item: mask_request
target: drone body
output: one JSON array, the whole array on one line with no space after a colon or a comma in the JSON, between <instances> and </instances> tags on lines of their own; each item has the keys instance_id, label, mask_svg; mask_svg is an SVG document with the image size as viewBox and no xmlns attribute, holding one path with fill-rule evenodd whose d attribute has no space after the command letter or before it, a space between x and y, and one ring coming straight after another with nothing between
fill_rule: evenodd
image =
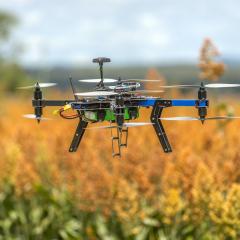
<instances>
[{"instance_id":1,"label":"drone body","mask_svg":"<svg viewBox=\"0 0 240 240\"><path fill-rule=\"evenodd\" d=\"M118 80L112 79L104 79L103 74L103 62L110 62L110 58L95 58L93 62L99 63L101 79L94 79L78 80L81 82L88 82L97 83L95 91L91 92L76 93L72 83L72 78L69 79L75 99L73 100L47 100L43 99L42 94L41 87L51 86L54 84L36 84L32 104L34 108L34 116L25 115L28 117L37 119L38 123L42 118L43 108L49 106L61 106L57 112L60 116L66 119L74 119L78 118L79 122L69 149L70 152L76 152L84 134L87 129L111 129L112 135L112 152L113 156L121 156L121 148L127 146L128 130L131 127L136 127L152 125L159 140L163 150L166 154L173 151L169 142L161 120L199 120L203 123L205 120L237 118L240 117L213 117L207 118L207 109L209 105L206 88L240 87L240 84L224 84L190 85L184 85L162 86L162 88L169 88L178 87L182 88L189 87L199 88L197 99L163 99L159 97L151 97L142 95L153 92L163 92L160 90L138 90L141 82L153 81L155 80L147 80L131 79L123 80L119 78ZM170 107L193 107L197 109L198 117L185 117L161 118L162 110ZM129 122L140 117L140 108L152 108L149 122ZM108 122L111 124L107 126L87 127L99 122ZM65 114L68 109L71 109L77 113L71 116ZM116 85L107 87L103 84L106 83L116 82ZM116 129L116 134L113 133L113 129ZM117 148L113 145L117 144Z\"/></svg>"}]
</instances>

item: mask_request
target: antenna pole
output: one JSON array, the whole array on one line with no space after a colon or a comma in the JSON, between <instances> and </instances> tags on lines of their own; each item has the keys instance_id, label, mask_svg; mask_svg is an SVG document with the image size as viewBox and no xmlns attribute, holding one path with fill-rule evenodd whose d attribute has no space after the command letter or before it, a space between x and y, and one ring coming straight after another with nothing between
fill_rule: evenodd
<instances>
[{"instance_id":1,"label":"antenna pole","mask_svg":"<svg viewBox=\"0 0 240 240\"><path fill-rule=\"evenodd\" d=\"M76 91L75 93L75 88L74 88L72 80L72 76L70 74L69 79L69 80L72 90L75 100L78 101L78 97L75 95Z\"/></svg>"},{"instance_id":2,"label":"antenna pole","mask_svg":"<svg viewBox=\"0 0 240 240\"><path fill-rule=\"evenodd\" d=\"M98 86L102 88L104 88L104 84L103 80L104 82L103 73L103 62L99 62L99 66L100 74L101 81L100 81Z\"/></svg>"}]
</instances>

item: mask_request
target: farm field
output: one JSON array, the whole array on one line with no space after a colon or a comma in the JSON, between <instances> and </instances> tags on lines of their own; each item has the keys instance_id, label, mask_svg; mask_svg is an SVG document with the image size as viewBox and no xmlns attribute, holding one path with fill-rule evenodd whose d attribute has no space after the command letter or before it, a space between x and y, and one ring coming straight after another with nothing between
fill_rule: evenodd
<instances>
[{"instance_id":1,"label":"farm field","mask_svg":"<svg viewBox=\"0 0 240 240\"><path fill-rule=\"evenodd\" d=\"M240 195L240 139L239 135L240 121L210 121L203 124L199 122L163 122L174 151L170 154L164 154L156 137L152 126L130 129L128 148L123 151L122 159L111 157L111 147L110 130L87 131L77 153L68 153L69 145L77 123L75 120L64 120L53 115L53 121L43 121L39 125L34 121L22 118L22 114L32 112L30 97L21 97L16 95L6 99L2 97L0 109L1 114L0 123L1 134L0 143L0 185L1 189L0 198L0 235L0 239L143 239L205 239L240 239L240 207L239 203ZM164 116L189 115L197 116L196 109L172 108L165 111ZM219 107L212 101L208 116L219 114ZM240 108L230 97L227 102L235 109L234 115L239 115ZM142 116L139 121L148 121L150 110L146 109L141 112ZM51 117L52 109L44 114ZM55 94L57 98L61 94Z\"/></svg>"},{"instance_id":2,"label":"farm field","mask_svg":"<svg viewBox=\"0 0 240 240\"><path fill-rule=\"evenodd\" d=\"M240 59L238 26L240 2L236 0L228 1L154 1L94 0L90 1L0 0L0 240L240 240L240 105L239 97L240 85ZM223 116L221 120L197 121L162 121L173 152L166 154L162 149L153 126L142 123L142 127L129 127L128 146L122 149L122 157L112 157L111 129L86 130L77 152L73 153L68 152L79 118L89 121L88 127L104 126L110 123L91 123L102 119L115 120L118 126L126 126L126 119L140 117L130 122L150 122L151 108L137 108L135 104L150 106L155 100L146 98L151 95L165 99L198 99L200 109L193 107L173 107L164 109L161 117L200 117L204 117L207 104L206 97L209 101L208 117ZM36 107L42 106L41 99L52 100L74 99L73 92L85 103L86 108L73 113L68 104L60 109L51 107L43 108L43 116L52 120L38 122L42 108L32 109L33 88ZM139 94L146 96L144 100L135 99ZM174 101L175 106L179 103L185 105L188 101ZM97 112L86 112L93 106ZM58 113L64 117L77 119L67 120L60 117ZM105 95L104 104L99 102ZM235 116L239 118L234 120L228 120ZM40 84L43 96L39 90ZM125 120L123 124L122 112Z\"/></svg>"}]
</instances>

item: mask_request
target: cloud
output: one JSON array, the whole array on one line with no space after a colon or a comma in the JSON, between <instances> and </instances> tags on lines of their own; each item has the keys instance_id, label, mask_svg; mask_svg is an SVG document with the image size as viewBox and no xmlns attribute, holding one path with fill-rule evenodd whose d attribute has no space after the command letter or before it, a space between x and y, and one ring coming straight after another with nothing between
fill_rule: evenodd
<instances>
[{"instance_id":1,"label":"cloud","mask_svg":"<svg viewBox=\"0 0 240 240\"><path fill-rule=\"evenodd\" d=\"M174 0L144 0L140 2L136 0L81 0L77 1L73 0L40 0L11 0L0 2L0 7L10 10L20 17L21 23L14 36L27 47L22 59L27 64L42 62L49 64L83 62L96 56L101 55L112 57L117 62L156 62L180 59L197 59L199 48L204 37L212 37L223 53L229 55L240 54L239 44L240 40L240 35L237 31L240 18L238 11L240 4L239 0L231 0L227 2L222 0L200 1L184 0L180 1Z\"/></svg>"}]
</instances>

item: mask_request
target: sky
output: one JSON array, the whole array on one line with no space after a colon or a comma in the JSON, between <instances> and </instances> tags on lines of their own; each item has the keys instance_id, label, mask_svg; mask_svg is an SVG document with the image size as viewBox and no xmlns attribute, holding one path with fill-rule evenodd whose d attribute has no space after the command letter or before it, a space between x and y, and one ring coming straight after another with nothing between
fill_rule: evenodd
<instances>
[{"instance_id":1,"label":"sky","mask_svg":"<svg viewBox=\"0 0 240 240\"><path fill-rule=\"evenodd\" d=\"M210 37L218 47L224 57L240 57L240 34L239 30L240 22L240 0L234 0L108 0L0 0L0 9L10 11L18 17L20 23L14 32L14 40L24 48L20 58L21 62L26 65L57 65L61 64L76 65L90 63L92 58L100 56L110 57L115 64L134 64L165 63L197 61L200 47L204 38Z\"/></svg>"}]
</instances>

